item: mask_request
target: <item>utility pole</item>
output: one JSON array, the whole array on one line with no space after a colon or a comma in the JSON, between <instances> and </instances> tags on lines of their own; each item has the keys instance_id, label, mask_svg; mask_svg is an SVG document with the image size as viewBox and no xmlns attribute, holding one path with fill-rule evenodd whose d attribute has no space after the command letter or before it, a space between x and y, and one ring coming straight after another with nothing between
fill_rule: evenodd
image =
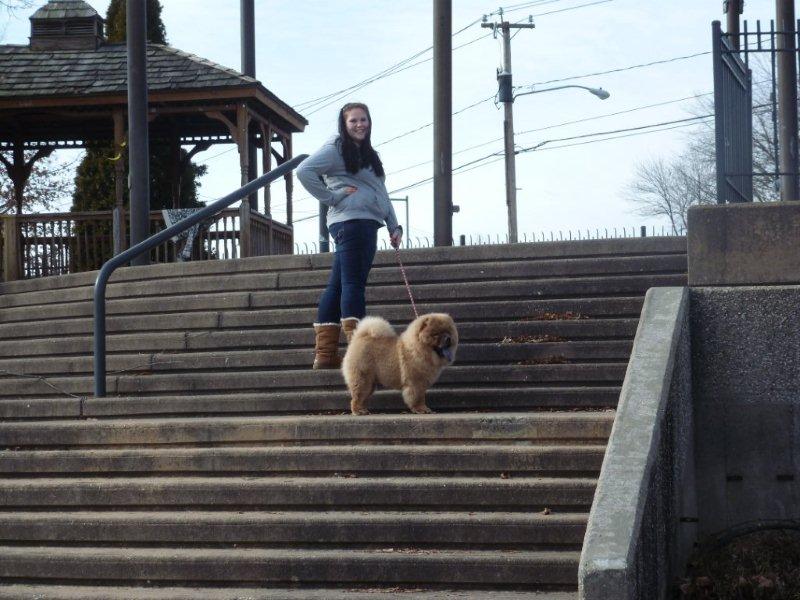
<instances>
[{"instance_id":1,"label":"utility pole","mask_svg":"<svg viewBox=\"0 0 800 600\"><path fill-rule=\"evenodd\" d=\"M452 246L452 13L451 0L434 0L433 34L434 122L433 128L434 144L434 166L433 183L434 205L434 245L439 246Z\"/></svg>"},{"instance_id":2,"label":"utility pole","mask_svg":"<svg viewBox=\"0 0 800 600\"><path fill-rule=\"evenodd\" d=\"M740 16L743 12L743 8L744 0L724 0L723 5L723 11L727 16L727 32L734 49L738 51L740 48Z\"/></svg>"},{"instance_id":3,"label":"utility pole","mask_svg":"<svg viewBox=\"0 0 800 600\"><path fill-rule=\"evenodd\" d=\"M127 42L128 110L129 149L130 245L133 246L149 237L149 218L150 204L149 181L148 92L147 77L146 0L134 0L126 3ZM134 265L150 265L149 253L142 253L130 262Z\"/></svg>"},{"instance_id":4,"label":"utility pole","mask_svg":"<svg viewBox=\"0 0 800 600\"><path fill-rule=\"evenodd\" d=\"M496 36L498 28L501 32L503 45L503 67L497 71L498 89L498 100L504 104L504 125L505 169L506 199L508 215L508 233L509 243L516 243L518 238L517 233L517 213L514 135L513 124L513 92L511 62L510 35L510 29L534 28L535 26L530 18L528 23L512 23L502 20L502 9L499 10L501 21L497 23L489 23L485 21L480 26L484 28L491 28Z\"/></svg>"},{"instance_id":5,"label":"utility pole","mask_svg":"<svg viewBox=\"0 0 800 600\"><path fill-rule=\"evenodd\" d=\"M798 186L798 129L796 49L794 0L776 0L777 56L778 90L779 147L780 185L781 201L800 201Z\"/></svg>"}]
</instances>

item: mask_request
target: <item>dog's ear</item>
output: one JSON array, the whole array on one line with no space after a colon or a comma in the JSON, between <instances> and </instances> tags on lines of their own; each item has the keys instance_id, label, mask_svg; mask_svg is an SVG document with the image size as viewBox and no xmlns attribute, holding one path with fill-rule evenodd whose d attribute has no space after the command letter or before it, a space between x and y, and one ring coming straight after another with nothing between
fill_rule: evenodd
<instances>
[{"instance_id":1,"label":"dog's ear","mask_svg":"<svg viewBox=\"0 0 800 600\"><path fill-rule=\"evenodd\" d=\"M428 326L430 322L430 318L429 315L426 315L421 318L421 320L419 328L419 332L421 332Z\"/></svg>"}]
</instances>

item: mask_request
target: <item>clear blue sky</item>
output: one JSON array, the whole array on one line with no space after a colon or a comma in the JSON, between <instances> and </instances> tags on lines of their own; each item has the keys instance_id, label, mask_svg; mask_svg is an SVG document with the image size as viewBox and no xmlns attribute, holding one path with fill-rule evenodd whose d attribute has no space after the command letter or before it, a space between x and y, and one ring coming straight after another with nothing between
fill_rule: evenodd
<instances>
[{"instance_id":1,"label":"clear blue sky","mask_svg":"<svg viewBox=\"0 0 800 600\"><path fill-rule=\"evenodd\" d=\"M517 98L514 110L517 147L526 148L551 140L672 121L693 115L694 100L673 101L712 91L711 21L724 19L721 0L536 0L506 4L506 18L515 22L533 15L537 28L522 30L512 39L512 63L515 86L540 83L539 89L571 83L606 88L612 97L604 102L582 90L568 89ZM386 165L388 189L396 190L432 176L432 83L432 2L428 0L370 0L343 2L324 0L256 0L257 75L267 88L298 109L310 122L305 132L294 137L295 153L314 151L335 130L337 110L347 100L369 103L374 120L372 137ZM666 225L665 221L636 216L624 193L637 162L647 158L668 157L679 151L692 128L681 128L586 144L595 138L551 142L517 157L517 174L520 236L541 232ZM496 92L495 71L501 60L501 45L479 23L482 15L498 11L498 4L475 0L453 0L453 24L453 42L453 111L478 104L453 117L453 167L502 151L502 111L488 98ZM233 68L240 68L238 0L162 0L164 21L170 45ZM496 156L453 178L454 203L462 208L453 221L453 234L506 236L503 157ZM232 148L218 145L197 157L210 167L201 190L204 199L215 199L238 187L238 162ZM394 194L411 199L411 236L433 236L432 184L427 183ZM15 17L0 16L2 43L27 43L30 13L45 2L39 1ZM358 84L415 55L406 69L324 103L311 105L309 101ZM774 18L774 0L745 0L745 19ZM295 219L315 215L318 206L298 184L295 194ZM317 241L314 218L296 223L296 242ZM556 83L541 83L628 67L635 68ZM88 0L104 16L109 0ZM614 116L607 115L655 104L660 105ZM402 224L405 219L403 204L395 205ZM645 68L635 65L679 59ZM276 218L283 214L276 199Z\"/></svg>"}]
</instances>

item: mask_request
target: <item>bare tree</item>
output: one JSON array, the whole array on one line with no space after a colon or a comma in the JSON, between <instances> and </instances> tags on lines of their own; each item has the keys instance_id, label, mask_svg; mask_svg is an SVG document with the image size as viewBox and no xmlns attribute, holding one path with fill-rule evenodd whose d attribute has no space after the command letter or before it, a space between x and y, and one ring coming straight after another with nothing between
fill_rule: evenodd
<instances>
[{"instance_id":1,"label":"bare tree","mask_svg":"<svg viewBox=\"0 0 800 600\"><path fill-rule=\"evenodd\" d=\"M667 217L674 234L681 234L687 229L686 217L689 206L697 204L707 204L715 202L715 192L713 188L713 169L710 173L707 164L699 160L692 160L689 152L669 161L659 158L646 161L637 165L635 179L628 187L628 199L637 205L636 212L643 216Z\"/></svg>"},{"instance_id":2,"label":"bare tree","mask_svg":"<svg viewBox=\"0 0 800 600\"><path fill-rule=\"evenodd\" d=\"M74 168L74 161L68 164L60 164L53 155L35 161L23 193L22 211L27 212L44 212L53 210L57 206L66 204L71 199L73 188L72 172ZM4 167L0 164L0 214L18 213L18 209L16 205L13 184ZM25 152L25 159L30 160L33 152Z\"/></svg>"},{"instance_id":3,"label":"bare tree","mask_svg":"<svg viewBox=\"0 0 800 600\"><path fill-rule=\"evenodd\" d=\"M686 214L690 206L697 204L707 204L716 202L716 154L714 124L712 120L702 122L688 137L686 149L676 156L668 158L660 157L644 161L636 165L634 177L625 190L626 199L635 207L634 212L642 216L666 217L670 222L674 232L679 233L686 228ZM753 93L753 172L758 173L773 173L776 169L776 153L771 92L771 74L762 64L756 64L754 79ZM753 181L753 200L759 202L776 201L779 197L775 176L754 176ZM714 112L713 98L701 97L689 112L694 116L710 115Z\"/></svg>"},{"instance_id":4,"label":"bare tree","mask_svg":"<svg viewBox=\"0 0 800 600\"><path fill-rule=\"evenodd\" d=\"M10 12L14 10L26 8L30 8L33 4L33 0L0 0L0 8L3 8Z\"/></svg>"}]
</instances>

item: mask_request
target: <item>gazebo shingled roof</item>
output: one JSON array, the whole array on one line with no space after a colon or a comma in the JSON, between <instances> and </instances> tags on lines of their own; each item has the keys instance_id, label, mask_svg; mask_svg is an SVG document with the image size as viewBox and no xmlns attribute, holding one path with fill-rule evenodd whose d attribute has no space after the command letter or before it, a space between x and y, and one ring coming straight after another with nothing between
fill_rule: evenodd
<instances>
[{"instance_id":1,"label":"gazebo shingled roof","mask_svg":"<svg viewBox=\"0 0 800 600\"><path fill-rule=\"evenodd\" d=\"M79 148L93 142L115 142L118 150L124 146L127 108L127 44L108 44L103 37L103 20L91 6L82 0L51 0L31 16L30 45L0 45L0 151L13 150L13 162L0 155L17 188L24 188L29 171L22 150L37 150L37 156L46 154L57 148ZM280 163L291 158L291 135L305 129L308 121L257 80L198 56L162 44L147 44L148 103L150 116L149 135L151 144L169 144L179 155L180 145L194 144L190 157L216 143L235 143L239 149L242 184L249 180L250 165L246 145L255 144L261 151L263 170L270 170L272 157ZM287 221L291 223L291 178L287 178ZM265 212L269 213L268 188L265 192Z\"/></svg>"},{"instance_id":2,"label":"gazebo shingled roof","mask_svg":"<svg viewBox=\"0 0 800 600\"><path fill-rule=\"evenodd\" d=\"M23 122L29 135L43 127L50 127L51 119L43 123L31 118L36 109L125 104L127 100L127 48L125 44L104 44L96 49L58 50L35 50L29 46L13 45L0 45L0 146L13 137L13 130L20 130ZM272 120L280 122L281 128L290 133L302 131L307 122L300 114L267 89L257 80L203 58L165 45L148 44L147 54L148 88L151 100L164 104L239 98L255 103L254 109ZM78 130L85 131L82 124Z\"/></svg>"}]
</instances>

